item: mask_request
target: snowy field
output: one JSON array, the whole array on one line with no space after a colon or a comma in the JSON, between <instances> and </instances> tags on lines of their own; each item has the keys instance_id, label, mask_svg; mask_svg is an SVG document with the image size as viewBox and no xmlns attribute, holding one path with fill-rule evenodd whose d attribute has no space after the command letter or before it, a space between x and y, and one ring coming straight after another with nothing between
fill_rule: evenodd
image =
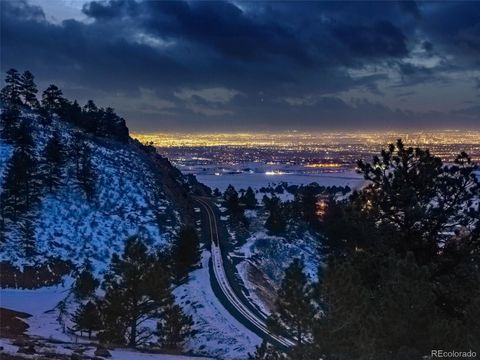
<instances>
[{"instance_id":1,"label":"snowy field","mask_svg":"<svg viewBox=\"0 0 480 360\"><path fill-rule=\"evenodd\" d=\"M201 182L213 189L217 188L222 192L227 188L229 184L233 185L237 190L241 189L245 189L249 186L257 190L262 187L266 187L270 185L277 185L285 181L290 185L306 185L315 182L323 186L349 186L352 188L360 188L364 182L363 178L358 174L352 171L338 173L314 173L310 174L288 173L273 173L275 174L260 173L220 174L222 175L208 174L202 174L196 175L197 179Z\"/></svg>"},{"instance_id":2,"label":"snowy field","mask_svg":"<svg viewBox=\"0 0 480 360\"><path fill-rule=\"evenodd\" d=\"M46 287L34 290L2 289L0 293L0 307L11 309L33 315L25 320L29 326L27 333L30 337L47 339L46 347L52 347L47 350L68 355L72 350L71 344L77 344L90 347L88 339L65 333L62 326L58 321L60 312L59 304L68 297L72 278L67 278L64 284L58 286ZM222 352L222 334L223 330L230 336L239 338L244 343L238 347L239 351L247 348L250 342L255 342L254 335L250 338L244 334L249 331L239 324L235 322L216 300L211 291L208 281L208 267L206 271L197 270L194 280L185 286L193 288L197 291L205 291L204 296L211 300L206 305L202 296L192 298L191 301L198 301L203 304L196 304L202 310L194 312L201 315L196 322L204 326L208 322L218 320L212 324L208 324L211 328L217 326L219 331L209 343L219 342L212 350L212 352ZM115 349L110 352L113 360L146 360L150 359L167 360L212 359L205 357L195 357L189 356L142 353L125 349ZM18 349L17 346L12 345L10 340L0 338L0 345L4 348L3 352L14 355ZM199 337L200 342L195 338L191 340L191 348L198 348L204 339ZM84 353L93 357L96 348L92 347ZM211 353L209 348L202 352Z\"/></svg>"},{"instance_id":3,"label":"snowy field","mask_svg":"<svg viewBox=\"0 0 480 360\"><path fill-rule=\"evenodd\" d=\"M117 360L208 360L213 358L163 354L153 354L124 349L117 349L109 351L112 356L108 359ZM45 343L45 347L37 347L36 350L40 352L44 352L49 354L48 358L52 358L52 354L72 355L74 348L81 348L81 345L74 344L50 343ZM0 357L1 359L1 354L16 355L19 347L12 344L13 341L10 339L0 338L0 347L4 348L0 352ZM95 348L93 347L87 347L84 352L84 354L93 358L94 358ZM27 355L24 359L37 359L44 358L33 355Z\"/></svg>"},{"instance_id":4,"label":"snowy field","mask_svg":"<svg viewBox=\"0 0 480 360\"><path fill-rule=\"evenodd\" d=\"M216 297L210 285L209 270L208 265L210 258L210 252L204 250L202 257L202 267L191 273L189 282L180 286L174 291L177 301L182 307L186 313L192 316L195 323L194 328L198 333L186 342L186 349L198 354L214 356L219 359L232 360L242 360L247 357L247 353L253 353L255 350L255 346L260 344L261 339L239 322L227 311Z\"/></svg>"},{"instance_id":5,"label":"snowy field","mask_svg":"<svg viewBox=\"0 0 480 360\"><path fill-rule=\"evenodd\" d=\"M69 293L72 280L69 277L62 285L42 288L34 290L8 289L1 289L0 294L0 307L1 307L33 315L25 321L29 324L27 334L33 336L37 336L60 341L73 341L74 339L63 333L62 328L57 320L58 316L58 305Z\"/></svg>"},{"instance_id":6,"label":"snowy field","mask_svg":"<svg viewBox=\"0 0 480 360\"><path fill-rule=\"evenodd\" d=\"M195 325L196 334L185 343L185 351L207 357L191 357L141 353L119 349L111 351L112 359L136 359L140 360L153 359L177 360L186 359L205 359L209 356L213 356L217 359L234 360L245 359L248 352L254 352L261 339L236 320L223 306L215 296L210 284L208 265L211 254L205 250L202 257L202 267L190 273L190 281L176 288L174 292L178 302L183 308L187 314L192 315ZM46 287L34 290L8 289L2 289L0 293L0 307L27 313L33 315L25 320L29 326L27 334L35 338L43 338L53 342L64 342L68 344L81 344L87 347L88 339L64 332L64 326L59 322L61 310L60 304L65 300L68 306L68 300L72 278L66 278L64 284L58 286ZM5 352L14 354L18 348L10 344L9 340L0 340ZM62 321L68 329L71 322L68 316ZM65 349L58 347L54 350L63 353ZM84 352L93 356L94 349Z\"/></svg>"}]
</instances>

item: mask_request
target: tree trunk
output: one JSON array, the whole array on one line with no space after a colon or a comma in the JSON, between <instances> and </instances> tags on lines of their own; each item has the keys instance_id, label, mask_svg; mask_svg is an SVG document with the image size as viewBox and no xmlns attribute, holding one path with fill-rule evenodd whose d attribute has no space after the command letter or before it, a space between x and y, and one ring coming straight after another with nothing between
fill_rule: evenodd
<instances>
[{"instance_id":1,"label":"tree trunk","mask_svg":"<svg viewBox=\"0 0 480 360\"><path fill-rule=\"evenodd\" d=\"M129 346L132 347L136 347L137 326L137 324L136 317L131 323L131 329L130 333Z\"/></svg>"}]
</instances>

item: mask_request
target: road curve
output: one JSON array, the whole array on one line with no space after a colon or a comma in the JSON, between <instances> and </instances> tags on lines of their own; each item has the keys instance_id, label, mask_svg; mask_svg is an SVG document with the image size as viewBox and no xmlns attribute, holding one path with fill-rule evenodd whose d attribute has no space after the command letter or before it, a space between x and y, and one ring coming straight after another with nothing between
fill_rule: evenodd
<instances>
[{"instance_id":1,"label":"road curve","mask_svg":"<svg viewBox=\"0 0 480 360\"><path fill-rule=\"evenodd\" d=\"M289 347L295 345L295 342L291 340L273 333L269 330L266 323L267 315L262 313L262 318L250 310L235 293L229 282L224 269L219 239L217 222L215 214L211 206L208 201L197 197L196 200L204 209L208 217L211 240L211 254L213 270L216 280L224 296L229 302L249 323L256 328L267 337L269 337L284 346Z\"/></svg>"}]
</instances>

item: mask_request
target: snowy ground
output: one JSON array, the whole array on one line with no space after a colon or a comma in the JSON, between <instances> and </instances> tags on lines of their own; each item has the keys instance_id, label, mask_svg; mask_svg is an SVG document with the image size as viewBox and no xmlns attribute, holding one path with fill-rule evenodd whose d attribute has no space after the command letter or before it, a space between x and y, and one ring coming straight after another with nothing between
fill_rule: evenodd
<instances>
[{"instance_id":1,"label":"snowy ground","mask_svg":"<svg viewBox=\"0 0 480 360\"><path fill-rule=\"evenodd\" d=\"M254 352L261 339L236 320L223 306L216 297L211 287L208 266L210 255L209 251L204 251L202 258L202 267L191 273L189 282L178 287L174 292L178 302L188 314L193 316L197 333L185 343L185 351L204 356L213 356L218 359L233 360L246 358L248 352ZM63 327L59 322L59 303L68 297L70 285L72 280L68 278L63 285L48 287L32 290L2 289L0 293L0 307L27 313L33 316L25 320L30 326L26 333L30 336L46 338L50 340L71 343L87 343L86 339L63 332ZM186 357L134 353L130 351L116 350L112 352L113 359L183 359ZM6 344L5 349L9 349L11 345ZM11 351L16 353L16 348Z\"/></svg>"},{"instance_id":2,"label":"snowy ground","mask_svg":"<svg viewBox=\"0 0 480 360\"><path fill-rule=\"evenodd\" d=\"M170 204L156 186L154 177L140 154L132 148L87 138L86 141L90 148L93 167L96 175L96 193L94 199L87 200L84 193L77 183L75 173L76 164L74 158L70 158L64 167L62 184L51 193L46 189L42 189L39 203L28 214L34 220L36 250L38 255L29 259L25 258L22 245L23 237L20 224L7 223L6 237L8 241L0 246L0 261L4 260L15 264L20 267L29 264L38 264L50 257L58 257L80 265L86 257L94 263L95 270L99 271L103 269L111 257L112 253L122 251L124 241L130 236L139 234L150 246L163 246L168 243L168 236L157 224L158 215L168 219L174 216L169 213ZM34 136L37 156L40 160L48 139L55 129L59 131L64 145L72 144L75 128L56 119L51 127L34 126ZM0 192L5 174L4 169L11 155L11 147L0 140ZM37 120L34 115L29 115L35 125ZM170 224L164 224L167 229Z\"/></svg>"},{"instance_id":3,"label":"snowy ground","mask_svg":"<svg viewBox=\"0 0 480 360\"><path fill-rule=\"evenodd\" d=\"M200 357L196 357L176 355L156 354L149 354L130 351L124 350L115 350L111 352L112 358L110 359L117 360L204 360L211 359L213 358Z\"/></svg>"},{"instance_id":4,"label":"snowy ground","mask_svg":"<svg viewBox=\"0 0 480 360\"><path fill-rule=\"evenodd\" d=\"M27 335L42 336L40 337L50 338L62 341L72 340L63 333L60 325L57 321L58 314L56 308L59 302L65 298L68 294L71 281L69 278L64 285L48 287L32 290L10 289L0 289L0 306L9 309L30 314L32 317L28 318L27 321L30 327L27 331Z\"/></svg>"},{"instance_id":5,"label":"snowy ground","mask_svg":"<svg viewBox=\"0 0 480 360\"><path fill-rule=\"evenodd\" d=\"M193 338L188 341L186 345L187 349L195 353L213 356L219 359L245 359L248 352L254 353L256 345L260 343L261 339L236 320L223 306L216 297L211 287L210 282L208 264L210 257L210 252L205 250L202 255L201 268L196 270L190 274L190 281L187 283L178 287L174 292L177 299L177 302L181 304L185 312L192 316L195 323L195 328L198 332Z\"/></svg>"},{"instance_id":6,"label":"snowy ground","mask_svg":"<svg viewBox=\"0 0 480 360\"><path fill-rule=\"evenodd\" d=\"M247 291L246 297L264 313L268 314L272 311L276 292L283 278L285 270L294 258L302 258L305 264L305 271L312 281L316 280L318 268L322 262L318 247L319 243L318 235L311 234L307 229L299 228L290 229L284 236L270 236L264 226L268 214L262 206L254 210L246 210L245 215L248 221L248 238L239 240L234 227L229 221L229 216L221 215L221 219L227 227L229 238L229 242L235 244L233 250L229 254L229 258L233 260L238 274ZM286 195L292 195L285 192L279 195L282 201L291 200ZM226 209L219 205L220 211L225 212ZM336 182L330 185L338 185ZM262 198L264 194L260 194Z\"/></svg>"},{"instance_id":7,"label":"snowy ground","mask_svg":"<svg viewBox=\"0 0 480 360\"><path fill-rule=\"evenodd\" d=\"M208 360L213 358L163 354L156 354L144 353L137 351L122 349L109 350L111 355L110 359L115 360ZM84 354L89 356L94 357L95 348L83 345L59 343L50 343L46 342L42 347L36 345L36 351L39 353L44 352L49 354L48 358L52 358L52 354L70 355L77 349L84 348ZM0 338L0 347L4 348L0 352L0 359L2 354L16 355L19 348L18 346L12 344L12 340L8 339ZM27 356L24 359L33 359L40 358L35 355Z\"/></svg>"},{"instance_id":8,"label":"snowy ground","mask_svg":"<svg viewBox=\"0 0 480 360\"><path fill-rule=\"evenodd\" d=\"M246 243L232 254L241 260L236 266L238 272L245 286L249 292L249 298L262 309L263 313L270 313L272 304L273 292L278 288L283 278L285 269L294 258L303 258L305 265L305 271L312 280L316 280L317 269L320 264L320 258L318 252L315 247L316 240L308 232L294 239L269 235L263 230L256 231L247 239Z\"/></svg>"},{"instance_id":9,"label":"snowy ground","mask_svg":"<svg viewBox=\"0 0 480 360\"><path fill-rule=\"evenodd\" d=\"M274 186L286 181L290 185L305 185L316 181L319 185L328 186L349 186L353 188L361 187L364 182L363 178L358 174L352 171L339 173L314 173L310 174L300 173L292 173L268 175L265 173L251 173L229 174L222 174L218 175L210 174L205 175L201 174L196 175L197 179L213 189L217 188L223 192L227 188L229 184L233 185L237 190L251 187L255 190L271 185Z\"/></svg>"},{"instance_id":10,"label":"snowy ground","mask_svg":"<svg viewBox=\"0 0 480 360\"><path fill-rule=\"evenodd\" d=\"M71 283L71 279L66 279L65 284L33 290L1 289L0 296L0 307L27 313L33 315L25 320L29 326L26 334L36 339L40 338L45 339L46 347L51 347L50 352L66 354L71 354L72 344L81 344L84 346L90 346L91 342L87 339L83 338L63 332L63 327L58 321L60 309L58 304L68 297ZM152 359L167 360L208 359L205 357L192 357L176 355L152 354L142 353L124 349L111 350L112 359L117 360L142 360ZM4 347L4 353L15 354L18 349L18 347L11 344L10 340L0 338L0 346ZM84 353L93 356L95 348L92 347Z\"/></svg>"}]
</instances>

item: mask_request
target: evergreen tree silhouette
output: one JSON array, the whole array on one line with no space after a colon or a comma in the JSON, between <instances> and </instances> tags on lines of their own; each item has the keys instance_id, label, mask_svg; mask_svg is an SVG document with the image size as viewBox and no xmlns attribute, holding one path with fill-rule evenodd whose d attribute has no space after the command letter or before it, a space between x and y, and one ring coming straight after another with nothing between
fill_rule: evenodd
<instances>
[{"instance_id":1,"label":"evergreen tree silhouette","mask_svg":"<svg viewBox=\"0 0 480 360\"><path fill-rule=\"evenodd\" d=\"M18 127L20 123L20 117L21 113L19 108L15 106L8 106L3 108L0 117L1 123L3 126L1 133L1 137L8 143L12 143L15 141L15 137Z\"/></svg>"},{"instance_id":2,"label":"evergreen tree silhouette","mask_svg":"<svg viewBox=\"0 0 480 360\"><path fill-rule=\"evenodd\" d=\"M255 194L255 193L251 187L249 186L246 191L245 193L240 200L241 203L244 204L245 208L248 209L255 209L255 208L257 205L257 200Z\"/></svg>"},{"instance_id":3,"label":"evergreen tree silhouette","mask_svg":"<svg viewBox=\"0 0 480 360\"><path fill-rule=\"evenodd\" d=\"M264 196L263 200L266 210L270 213L265 223L265 227L271 234L275 235L279 235L285 232L287 226L287 222L285 214L285 211L280 199L276 196L272 196L271 198Z\"/></svg>"},{"instance_id":4,"label":"evergreen tree silhouette","mask_svg":"<svg viewBox=\"0 0 480 360\"><path fill-rule=\"evenodd\" d=\"M23 104L20 95L22 86L21 77L18 71L12 68L7 71L5 81L5 87L1 90L0 95L1 100L5 107L18 107Z\"/></svg>"},{"instance_id":5,"label":"evergreen tree silhouette","mask_svg":"<svg viewBox=\"0 0 480 360\"><path fill-rule=\"evenodd\" d=\"M107 340L124 342L127 338L127 345L135 347L147 341L152 334L149 328L142 326L146 321L160 317L162 313L162 308L168 301L171 296L169 276L163 264L159 263L156 256L149 254L144 243L137 238L129 238L126 243L124 252L121 257L114 253L109 270L105 276L103 287L105 291L105 297L102 303L102 311L105 321L105 328L101 337Z\"/></svg>"},{"instance_id":6,"label":"evergreen tree silhouette","mask_svg":"<svg viewBox=\"0 0 480 360\"><path fill-rule=\"evenodd\" d=\"M172 254L177 281L184 279L187 275L192 266L199 262L200 258L200 245L199 238L195 229L193 226L185 226L180 229L172 249Z\"/></svg>"},{"instance_id":7,"label":"evergreen tree silhouette","mask_svg":"<svg viewBox=\"0 0 480 360\"><path fill-rule=\"evenodd\" d=\"M191 316L184 315L182 308L178 305L174 304L172 299L172 303L166 306L163 311L161 319L157 324L157 334L159 338L159 341L162 347L168 349L179 349L181 344L190 336L193 334L192 326L194 324Z\"/></svg>"},{"instance_id":8,"label":"evergreen tree silhouette","mask_svg":"<svg viewBox=\"0 0 480 360\"><path fill-rule=\"evenodd\" d=\"M74 331L80 331L82 337L84 331L88 333L88 337L91 338L92 331L98 331L102 329L103 325L101 320L101 316L95 303L89 300L86 304L80 304L80 305L73 316L72 320L74 324Z\"/></svg>"},{"instance_id":9,"label":"evergreen tree silhouette","mask_svg":"<svg viewBox=\"0 0 480 360\"><path fill-rule=\"evenodd\" d=\"M248 360L286 360L287 356L279 351L275 349L275 347L266 341L264 339L260 345L256 347L256 350L254 354L249 354Z\"/></svg>"},{"instance_id":10,"label":"evergreen tree silhouette","mask_svg":"<svg viewBox=\"0 0 480 360\"><path fill-rule=\"evenodd\" d=\"M88 200L92 200L94 198L96 186L96 175L91 159L91 151L89 146L84 142L81 148L80 157L77 161L78 167L77 176L77 180L80 186L83 190Z\"/></svg>"},{"instance_id":11,"label":"evergreen tree silhouette","mask_svg":"<svg viewBox=\"0 0 480 360\"><path fill-rule=\"evenodd\" d=\"M285 272L285 276L280 287L275 305L276 310L269 319L268 323L272 330L280 333L285 331L294 337L298 347L302 346L311 334L312 321L315 314L315 309L312 302L313 290L308 278L303 271L304 267L303 261L299 259L294 259Z\"/></svg>"},{"instance_id":12,"label":"evergreen tree silhouette","mask_svg":"<svg viewBox=\"0 0 480 360\"><path fill-rule=\"evenodd\" d=\"M78 275L74 283L72 288L73 292L78 299L85 299L94 296L95 292L99 285L99 281L95 278L93 274L93 270L91 265L89 261L85 262L81 271Z\"/></svg>"},{"instance_id":13,"label":"evergreen tree silhouette","mask_svg":"<svg viewBox=\"0 0 480 360\"><path fill-rule=\"evenodd\" d=\"M55 187L60 185L62 177L62 167L65 161L65 150L58 132L54 132L52 137L48 141L46 146L44 150L44 157L45 161L44 166L44 180L47 187L51 192Z\"/></svg>"},{"instance_id":14,"label":"evergreen tree silhouette","mask_svg":"<svg viewBox=\"0 0 480 360\"><path fill-rule=\"evenodd\" d=\"M38 89L35 83L33 74L27 70L22 75L20 79L20 95L23 97L24 103L34 109L38 108L40 104L37 98Z\"/></svg>"},{"instance_id":15,"label":"evergreen tree silhouette","mask_svg":"<svg viewBox=\"0 0 480 360\"><path fill-rule=\"evenodd\" d=\"M7 173L4 179L2 195L2 213L4 217L12 220L16 220L20 214L30 209L31 206L37 197L37 187L35 183L36 170L37 166L35 160L28 152L17 149L14 152L7 166Z\"/></svg>"},{"instance_id":16,"label":"evergreen tree silhouette","mask_svg":"<svg viewBox=\"0 0 480 360\"><path fill-rule=\"evenodd\" d=\"M25 256L28 258L32 256L36 253L36 249L37 245L36 243L35 224L31 219L27 218L22 220L21 225L22 245Z\"/></svg>"},{"instance_id":17,"label":"evergreen tree silhouette","mask_svg":"<svg viewBox=\"0 0 480 360\"><path fill-rule=\"evenodd\" d=\"M55 85L51 84L42 94L42 104L45 109L51 114L57 113L61 110L64 105L66 101L63 96L62 91Z\"/></svg>"}]
</instances>

